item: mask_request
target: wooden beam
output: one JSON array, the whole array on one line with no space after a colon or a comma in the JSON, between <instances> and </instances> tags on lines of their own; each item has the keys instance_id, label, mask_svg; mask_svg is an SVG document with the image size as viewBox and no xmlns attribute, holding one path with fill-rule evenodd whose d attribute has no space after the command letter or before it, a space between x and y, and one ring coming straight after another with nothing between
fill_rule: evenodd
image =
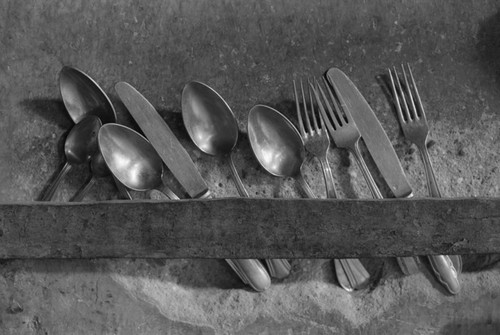
<instances>
[{"instance_id":1,"label":"wooden beam","mask_svg":"<svg viewBox=\"0 0 500 335\"><path fill-rule=\"evenodd\" d=\"M117 201L86 203L61 203L41 202L0 204L0 258L109 258L122 257L155 258L323 258L401 256L432 254L500 253L500 198L434 199L339 200L331 199L260 199L229 198L208 200L152 201Z\"/></svg>"}]
</instances>

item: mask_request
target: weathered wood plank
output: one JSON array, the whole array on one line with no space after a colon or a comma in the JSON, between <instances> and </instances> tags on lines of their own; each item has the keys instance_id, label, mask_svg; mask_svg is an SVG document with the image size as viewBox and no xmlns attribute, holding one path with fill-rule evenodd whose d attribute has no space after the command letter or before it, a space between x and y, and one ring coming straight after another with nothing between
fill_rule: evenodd
<instances>
[{"instance_id":1,"label":"weathered wood plank","mask_svg":"<svg viewBox=\"0 0 500 335\"><path fill-rule=\"evenodd\" d=\"M118 201L87 203L55 203L45 202L0 204L0 258L90 258L111 257L178 258L325 258L397 256L435 254L500 253L500 199L398 199L376 200L258 199L231 198L206 200L186 200L166 202L142 201Z\"/></svg>"}]
</instances>

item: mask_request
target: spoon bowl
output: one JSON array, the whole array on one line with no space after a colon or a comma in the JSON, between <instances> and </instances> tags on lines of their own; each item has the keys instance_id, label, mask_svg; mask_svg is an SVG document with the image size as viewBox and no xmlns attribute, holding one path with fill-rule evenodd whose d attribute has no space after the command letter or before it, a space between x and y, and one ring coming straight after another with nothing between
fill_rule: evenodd
<instances>
[{"instance_id":1,"label":"spoon bowl","mask_svg":"<svg viewBox=\"0 0 500 335\"><path fill-rule=\"evenodd\" d=\"M196 81L192 81L185 85L182 94L182 113L184 124L190 137L198 148L205 153L216 156L222 156L226 158L230 166L233 178L240 195L244 197L249 196L236 169L232 155L233 150L236 145L238 138L238 125L235 117L229 106L217 92L207 85Z\"/></svg>"},{"instance_id":2,"label":"spoon bowl","mask_svg":"<svg viewBox=\"0 0 500 335\"><path fill-rule=\"evenodd\" d=\"M195 81L190 81L184 88L182 94L182 112L184 123L188 133L195 144L204 152L211 155L225 155L230 153L234 148L238 139L238 126L234 114L228 105L220 95L210 87L202 83Z\"/></svg>"},{"instance_id":3,"label":"spoon bowl","mask_svg":"<svg viewBox=\"0 0 500 335\"><path fill-rule=\"evenodd\" d=\"M97 150L97 137L101 122L99 118L92 115L90 115L84 118L71 129L66 139L64 149L66 160L65 164L54 181L49 187L42 198L42 201L50 201L53 197L63 177L68 173L72 166L87 163Z\"/></svg>"},{"instance_id":4,"label":"spoon bowl","mask_svg":"<svg viewBox=\"0 0 500 335\"><path fill-rule=\"evenodd\" d=\"M107 123L116 122L116 112L109 98L96 82L81 70L68 66L64 66L59 73L59 86L62 99L65 106L70 116L75 123L80 122L86 115L94 115L100 118L103 124Z\"/></svg>"},{"instance_id":5,"label":"spoon bowl","mask_svg":"<svg viewBox=\"0 0 500 335\"><path fill-rule=\"evenodd\" d=\"M301 187L308 197L315 198L315 196L301 173L301 168L305 161L306 157L304 144L300 134L292 123L282 114L273 108L263 105L256 105L250 110L248 118L248 133L250 144L255 156L263 168L273 175L281 177L290 177L296 179Z\"/></svg>"},{"instance_id":6,"label":"spoon bowl","mask_svg":"<svg viewBox=\"0 0 500 335\"><path fill-rule=\"evenodd\" d=\"M163 187L167 196L171 199L179 199L169 188L164 185L162 180L163 174L163 164L161 158L147 139L137 132L125 126L114 123L110 123L102 126L98 135L98 143L100 151L106 164L111 172L117 180L128 188L137 191L150 191L159 187Z\"/></svg>"},{"instance_id":7,"label":"spoon bowl","mask_svg":"<svg viewBox=\"0 0 500 335\"><path fill-rule=\"evenodd\" d=\"M99 132L98 139L99 147L105 162L115 177L128 188L137 191L146 191L161 185L163 173L163 167L161 159L147 139L135 131L122 125L116 124L107 124L102 126Z\"/></svg>"},{"instance_id":8,"label":"spoon bowl","mask_svg":"<svg viewBox=\"0 0 500 335\"><path fill-rule=\"evenodd\" d=\"M306 156L305 150L301 136L291 122L280 113L270 107L262 105L256 105L250 110L248 118L248 134L251 146L256 157L260 164L270 173L276 176L283 177L295 177L301 174L300 170Z\"/></svg>"}]
</instances>

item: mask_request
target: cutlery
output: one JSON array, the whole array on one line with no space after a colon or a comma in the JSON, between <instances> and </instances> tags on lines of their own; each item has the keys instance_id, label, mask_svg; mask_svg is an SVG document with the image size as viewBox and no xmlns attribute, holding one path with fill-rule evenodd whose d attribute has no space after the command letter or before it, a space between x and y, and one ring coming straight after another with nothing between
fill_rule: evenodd
<instances>
[{"instance_id":1,"label":"cutlery","mask_svg":"<svg viewBox=\"0 0 500 335\"><path fill-rule=\"evenodd\" d=\"M341 102L341 106L344 111L348 111L360 134L370 154L378 168L382 176L391 190L395 197L412 197L412 190L407 180L399 160L389 139L373 111L362 95L354 84L342 71L337 68L330 68L326 74L327 80L334 89L335 93ZM418 266L419 262L417 257L398 257L397 261L402 271L405 275L409 275L419 272Z\"/></svg>"},{"instance_id":2,"label":"cutlery","mask_svg":"<svg viewBox=\"0 0 500 335\"><path fill-rule=\"evenodd\" d=\"M193 198L206 198L211 196L207 186L187 152L182 146L171 130L154 108L138 91L129 84L124 82L120 82L115 85L117 93L133 117L163 161L187 192ZM226 261L239 276L244 283L248 284L257 291L262 291L266 289L270 286L270 278L260 261L250 261L242 260L238 263L231 260Z\"/></svg>"},{"instance_id":3,"label":"cutlery","mask_svg":"<svg viewBox=\"0 0 500 335\"><path fill-rule=\"evenodd\" d=\"M102 122L97 116L89 115L84 118L74 126L69 133L65 141L64 151L66 159L66 161L56 178L47 189L41 199L43 201L50 201L53 197L61 181L74 165L79 165L88 162L97 149L97 134Z\"/></svg>"},{"instance_id":4,"label":"cutlery","mask_svg":"<svg viewBox=\"0 0 500 335\"><path fill-rule=\"evenodd\" d=\"M101 153L98 149L94 154L90 160L90 168L91 174L90 178L86 181L84 185L75 195L70 201L73 202L78 202L82 201L85 196L95 183L98 178L103 178L111 175L111 172L107 166Z\"/></svg>"},{"instance_id":5,"label":"cutlery","mask_svg":"<svg viewBox=\"0 0 500 335\"><path fill-rule=\"evenodd\" d=\"M125 82L119 82L115 86L118 95L123 102L134 119L166 165L191 198L204 198L208 197L210 193L206 184L189 155L169 127L148 100L129 84Z\"/></svg>"},{"instance_id":6,"label":"cutlery","mask_svg":"<svg viewBox=\"0 0 500 335\"><path fill-rule=\"evenodd\" d=\"M243 184L235 166L232 154L237 143L238 139L238 127L236 119L232 111L226 102L217 92L207 85L196 81L192 81L185 85L182 94L182 113L185 126L189 135L197 147L204 152L210 155L221 156L228 161L239 194L243 197L250 197ZM271 276L277 278L283 278L289 275L291 267L287 260L281 259L268 259L266 261Z\"/></svg>"},{"instance_id":7,"label":"cutlery","mask_svg":"<svg viewBox=\"0 0 500 335\"><path fill-rule=\"evenodd\" d=\"M102 89L92 78L82 71L74 67L64 66L59 73L59 86L61 97L69 115L76 125L82 118L88 115L94 115L98 117L103 124L116 122L116 112L109 98ZM93 185L90 181L95 179L89 179L78 194L71 200L80 202ZM112 176L121 196L126 199L130 198L129 191ZM98 168L101 163L98 161L94 163L94 170ZM94 159L93 156L91 159L91 166ZM101 159L96 156L95 159Z\"/></svg>"},{"instance_id":8,"label":"cutlery","mask_svg":"<svg viewBox=\"0 0 500 335\"><path fill-rule=\"evenodd\" d=\"M352 153L359 166L372 194L375 199L382 199L383 197L368 169L359 149L359 143L361 136L359 129L354 121L349 108L345 105L345 101L336 88L336 86L333 86L336 93L337 97L334 97L333 93L328 84L323 78L329 97L329 101L318 83L316 93L321 92L330 117L327 114L322 104L320 109L323 118L335 143L339 147L344 147ZM418 264L416 258L408 257L397 257L397 261L403 273L407 275L418 272ZM316 94L318 103L321 103L319 95ZM338 97L342 106L342 109L337 102Z\"/></svg>"},{"instance_id":9,"label":"cutlery","mask_svg":"<svg viewBox=\"0 0 500 335\"><path fill-rule=\"evenodd\" d=\"M105 162L109 169L118 180L120 182L128 188L137 191L149 191L153 189L163 188L164 192L169 199L178 200L179 198L162 182L163 174L163 164L161 159L158 154L148 140L134 130L122 125L113 123L109 123L102 126L98 135L98 143L100 151Z\"/></svg>"},{"instance_id":10,"label":"cutlery","mask_svg":"<svg viewBox=\"0 0 500 335\"><path fill-rule=\"evenodd\" d=\"M59 87L63 102L71 118L76 124L86 116L90 114L99 117L103 124L116 122L116 112L109 98L101 88L92 78L82 71L74 67L64 66L59 73Z\"/></svg>"},{"instance_id":11,"label":"cutlery","mask_svg":"<svg viewBox=\"0 0 500 335\"><path fill-rule=\"evenodd\" d=\"M301 169L306 159L306 155L304 145L301 137L293 124L283 115L278 111L270 107L263 105L255 105L250 111L248 117L248 134L252 150L255 156L262 167L271 174L280 177L289 177L296 180L304 193L310 198L316 198L312 190L305 180L301 171Z\"/></svg>"},{"instance_id":12,"label":"cutlery","mask_svg":"<svg viewBox=\"0 0 500 335\"><path fill-rule=\"evenodd\" d=\"M393 71L389 70L392 92L395 102L398 119L406 139L415 144L419 150L423 161L427 182L429 192L432 197L441 197L441 193L438 186L427 148L429 128L421 99L409 64L407 64L407 68L411 81L408 80L407 74L403 65L401 66L404 80L404 87L394 66ZM458 279L459 270L455 268L450 256L442 255L433 255L428 257L432 268L437 278L447 289L451 294L457 294L460 290L460 285ZM460 270L462 264L461 257L454 255L455 260L455 264L459 264Z\"/></svg>"},{"instance_id":13,"label":"cutlery","mask_svg":"<svg viewBox=\"0 0 500 335\"><path fill-rule=\"evenodd\" d=\"M300 104L295 81L293 82L294 88L294 93L300 134L304 142L304 146L307 152L308 152L318 159L322 167L328 198L337 198L334 185L334 181L330 166L327 159L327 155L330 145L330 141L323 119L320 115L316 116L311 89L310 87L308 91L309 95L309 105L306 101L302 80L300 82L300 90L302 94L302 104L304 111L301 112ZM367 285L369 279L369 275L361 262L357 259L335 259L334 262L338 280L341 287L350 292L356 289L360 289Z\"/></svg>"}]
</instances>

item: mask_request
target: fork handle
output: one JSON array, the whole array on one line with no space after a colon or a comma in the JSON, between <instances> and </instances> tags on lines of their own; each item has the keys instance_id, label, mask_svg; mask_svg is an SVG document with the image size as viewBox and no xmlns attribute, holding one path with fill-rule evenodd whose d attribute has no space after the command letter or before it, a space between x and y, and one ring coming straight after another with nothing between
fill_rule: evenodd
<instances>
[{"instance_id":1,"label":"fork handle","mask_svg":"<svg viewBox=\"0 0 500 335\"><path fill-rule=\"evenodd\" d=\"M418 147L422 157L425 171L427 178L427 183L431 198L432 197L441 197L441 193L439 189L433 169L429 154L426 145L426 141L423 143L418 146Z\"/></svg>"},{"instance_id":2,"label":"fork handle","mask_svg":"<svg viewBox=\"0 0 500 335\"><path fill-rule=\"evenodd\" d=\"M326 187L327 197L330 198L337 198L336 190L335 188L333 175L331 169L331 168L326 157L320 156L322 157L318 157L318 159L322 168L324 178Z\"/></svg>"},{"instance_id":3,"label":"fork handle","mask_svg":"<svg viewBox=\"0 0 500 335\"><path fill-rule=\"evenodd\" d=\"M310 198L316 198L315 194L314 193L309 185L305 180L302 174L300 172L299 175L294 178L298 181L300 187L309 199Z\"/></svg>"},{"instance_id":4,"label":"fork handle","mask_svg":"<svg viewBox=\"0 0 500 335\"><path fill-rule=\"evenodd\" d=\"M366 180L373 197L376 199L382 199L383 197L370 172L361 154L359 147L359 140L354 143L354 145L350 149L354 156Z\"/></svg>"}]
</instances>

